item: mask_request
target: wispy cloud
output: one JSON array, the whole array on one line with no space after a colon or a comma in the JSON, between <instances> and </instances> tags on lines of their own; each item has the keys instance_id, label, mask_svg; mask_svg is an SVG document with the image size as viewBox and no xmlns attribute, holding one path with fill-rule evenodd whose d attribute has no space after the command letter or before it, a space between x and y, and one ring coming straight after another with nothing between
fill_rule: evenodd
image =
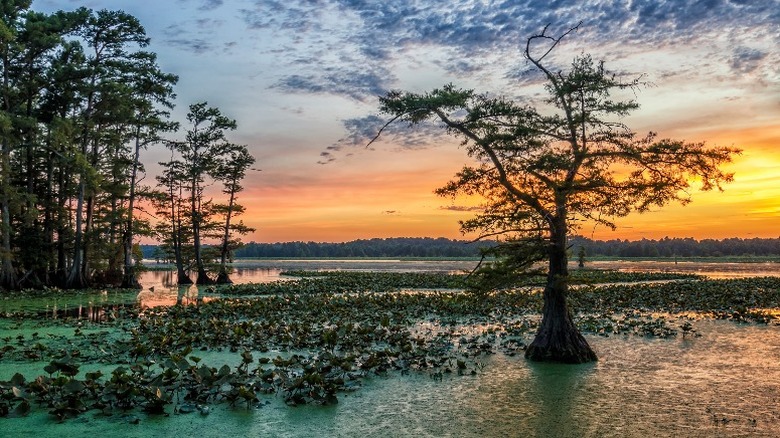
<instances>
[{"instance_id":1,"label":"wispy cloud","mask_svg":"<svg viewBox=\"0 0 780 438\"><path fill-rule=\"evenodd\" d=\"M204 37L204 34L211 34L215 33L225 24L224 20L209 18L201 18L188 22L184 22L170 25L163 30L165 37L165 41L168 45L194 53L199 54L221 50L231 47L233 44L230 42L224 43L216 39ZM191 28L195 28L198 32L192 32Z\"/></svg>"},{"instance_id":2,"label":"wispy cloud","mask_svg":"<svg viewBox=\"0 0 780 438\"><path fill-rule=\"evenodd\" d=\"M212 42L199 38L185 39L187 38L170 38L166 40L169 45L183 49L183 50L192 52L198 54L202 54L214 50L216 46Z\"/></svg>"},{"instance_id":3,"label":"wispy cloud","mask_svg":"<svg viewBox=\"0 0 780 438\"><path fill-rule=\"evenodd\" d=\"M752 29L774 27L780 20L780 11L775 2L750 2L719 0L684 2L675 0L593 1L563 0L552 2L528 0L482 3L464 0L443 3L433 0L370 2L366 0L255 0L254 8L242 10L248 28L267 28L308 33L324 32L323 23L329 20L336 20L349 28L349 32L329 34L317 42L310 43L322 49L341 51L368 63L392 63L404 58L413 47L439 47L449 55L436 61L446 71L458 77L496 67L480 61L484 56L500 53L517 58L526 38L552 23L551 33L556 34L582 21L578 37L585 44L619 43L652 48L669 45L689 45L722 37L725 28L730 30L732 39L745 40L752 38ZM310 91L314 83L333 93L349 93L345 88L328 88L333 81L326 79L344 77L335 71L346 67L339 61L327 65L328 72L323 81L313 81L310 74L298 73L297 80L281 81L291 88L300 86L303 91ZM770 37L780 44L780 36L776 33ZM300 75L308 79L301 82Z\"/></svg>"},{"instance_id":4,"label":"wispy cloud","mask_svg":"<svg viewBox=\"0 0 780 438\"><path fill-rule=\"evenodd\" d=\"M742 73L751 73L759 68L767 57L769 53L747 47L739 47L734 50L731 60L731 66L734 71Z\"/></svg>"},{"instance_id":5,"label":"wispy cloud","mask_svg":"<svg viewBox=\"0 0 780 438\"><path fill-rule=\"evenodd\" d=\"M215 9L223 5L224 4L224 0L204 0L199 8L199 10L206 11L210 11Z\"/></svg>"},{"instance_id":6,"label":"wispy cloud","mask_svg":"<svg viewBox=\"0 0 780 438\"><path fill-rule=\"evenodd\" d=\"M479 212L483 211L483 208L479 207L471 206L462 206L452 205L450 206L442 206L438 209L443 210L461 212Z\"/></svg>"},{"instance_id":7,"label":"wispy cloud","mask_svg":"<svg viewBox=\"0 0 780 438\"><path fill-rule=\"evenodd\" d=\"M388 90L386 81L393 76L385 69L381 67L376 67L364 69L356 69L350 66L341 68L329 67L324 67L321 71L308 74L296 74L285 76L272 87L286 92L320 94L333 94L343 96L363 103L369 99L375 99L379 96L385 94Z\"/></svg>"},{"instance_id":8,"label":"wispy cloud","mask_svg":"<svg viewBox=\"0 0 780 438\"><path fill-rule=\"evenodd\" d=\"M443 136L444 132L437 124L425 122L412 126L401 123L394 123L387 125L389 119L376 115L371 115L363 117L347 119L342 122L348 134L327 149L338 151L345 147L366 146L372 141L383 128L382 135L384 141L403 148L414 149L429 147L434 140Z\"/></svg>"}]
</instances>

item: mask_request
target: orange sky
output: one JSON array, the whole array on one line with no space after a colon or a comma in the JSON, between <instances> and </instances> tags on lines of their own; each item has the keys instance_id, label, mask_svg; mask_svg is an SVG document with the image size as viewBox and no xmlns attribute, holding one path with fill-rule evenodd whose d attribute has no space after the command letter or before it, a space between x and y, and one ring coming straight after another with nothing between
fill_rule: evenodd
<instances>
[{"instance_id":1,"label":"orange sky","mask_svg":"<svg viewBox=\"0 0 780 438\"><path fill-rule=\"evenodd\" d=\"M429 237L472 238L460 235L457 220L469 218L471 213L446 210L445 206L469 204L464 200L451 200L434 196L433 190L444 184L469 158L455 145L441 145L427 150L401 151L389 147L371 151L361 151L325 166L313 167L313 173L303 177L269 169L256 177L259 184L249 184L241 199L249 209L244 221L259 230L249 240L268 242L299 240L306 241L340 241L376 237ZM618 220L618 229L614 231L604 227L583 226L580 233L594 239L656 239L664 237L724 238L729 237L780 237L780 126L770 125L725 131L712 128L685 138L691 141L706 140L708 144L736 146L744 150L726 169L735 173L735 181L724 186L725 191L693 192L693 203L683 206L674 204L643 214L634 214Z\"/></svg>"},{"instance_id":2,"label":"orange sky","mask_svg":"<svg viewBox=\"0 0 780 438\"><path fill-rule=\"evenodd\" d=\"M451 205L477 205L475 200L452 200L436 197L432 191L448 181L469 159L455 140L417 149L404 149L382 141L373 150L357 147L326 165L316 165L311 161L292 159L290 166L268 167L253 177L241 199L249 207L245 221L258 230L246 241L270 242L300 240L333 242L375 237L423 237L474 238L460 234L457 221L470 217L471 213L444 209ZM617 220L618 230L584 225L579 233L595 239L657 239L665 237L723 238L732 237L780 237L780 99L770 93L754 96L735 85L731 88L706 82L696 84L673 79L642 91L636 96L642 107L624 121L640 134L653 130L662 138L675 138L715 145L739 147L744 151L724 168L735 173L735 181L724 186L725 191L693 192L693 202L685 206L674 204L642 214L634 214Z\"/></svg>"}]
</instances>

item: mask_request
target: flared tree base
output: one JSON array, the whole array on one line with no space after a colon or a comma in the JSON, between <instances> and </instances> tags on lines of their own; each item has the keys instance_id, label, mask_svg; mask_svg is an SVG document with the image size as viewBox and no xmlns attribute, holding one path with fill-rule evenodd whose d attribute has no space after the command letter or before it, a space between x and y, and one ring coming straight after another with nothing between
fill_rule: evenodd
<instances>
[{"instance_id":1,"label":"flared tree base","mask_svg":"<svg viewBox=\"0 0 780 438\"><path fill-rule=\"evenodd\" d=\"M180 285L189 285L193 284L193 282L186 273L182 272L179 272L177 276L177 284Z\"/></svg>"},{"instance_id":2,"label":"flared tree base","mask_svg":"<svg viewBox=\"0 0 780 438\"><path fill-rule=\"evenodd\" d=\"M572 364L578 364L597 361L597 356L582 335L574 327L572 330L553 333L540 330L533 342L528 346L525 352L525 357L530 360L544 362L552 362Z\"/></svg>"},{"instance_id":3,"label":"flared tree base","mask_svg":"<svg viewBox=\"0 0 780 438\"><path fill-rule=\"evenodd\" d=\"M138 281L134 273L128 273L123 276L122 284L121 282L121 288L130 289L142 289L142 287Z\"/></svg>"},{"instance_id":4,"label":"flared tree base","mask_svg":"<svg viewBox=\"0 0 780 438\"><path fill-rule=\"evenodd\" d=\"M214 284L214 280L210 278L207 274L205 270L200 270L197 277L196 282L197 285L209 285Z\"/></svg>"},{"instance_id":5,"label":"flared tree base","mask_svg":"<svg viewBox=\"0 0 780 438\"><path fill-rule=\"evenodd\" d=\"M233 282L230 278L228 274L224 272L220 272L215 282L217 284L233 284Z\"/></svg>"},{"instance_id":6,"label":"flared tree base","mask_svg":"<svg viewBox=\"0 0 780 438\"><path fill-rule=\"evenodd\" d=\"M88 287L88 283L80 273L78 274L73 274L69 275L64 284L64 289L76 290L79 289L85 289Z\"/></svg>"}]
</instances>

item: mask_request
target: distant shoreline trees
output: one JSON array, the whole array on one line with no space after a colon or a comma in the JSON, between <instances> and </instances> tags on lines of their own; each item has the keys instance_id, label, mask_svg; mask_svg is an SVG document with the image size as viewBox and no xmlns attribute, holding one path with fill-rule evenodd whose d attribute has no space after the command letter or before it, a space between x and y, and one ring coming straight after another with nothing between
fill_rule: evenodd
<instances>
[{"instance_id":1,"label":"distant shoreline trees","mask_svg":"<svg viewBox=\"0 0 780 438\"><path fill-rule=\"evenodd\" d=\"M338 243L303 241L264 243L249 242L232 252L233 259L252 258L322 258L447 257L480 257L481 249L488 248L497 243L489 241L471 241L442 238L372 238ZM574 236L569 239L569 250L572 255L577 255L581 247L585 249L587 261L602 257L631 259L661 257L671 258L702 257L714 258L723 257L777 257L780 262L780 238L748 238L706 239L680 238L644 239L631 241L626 239L596 240L580 236ZM165 260L165 256L158 245L142 245L144 258Z\"/></svg>"}]
</instances>

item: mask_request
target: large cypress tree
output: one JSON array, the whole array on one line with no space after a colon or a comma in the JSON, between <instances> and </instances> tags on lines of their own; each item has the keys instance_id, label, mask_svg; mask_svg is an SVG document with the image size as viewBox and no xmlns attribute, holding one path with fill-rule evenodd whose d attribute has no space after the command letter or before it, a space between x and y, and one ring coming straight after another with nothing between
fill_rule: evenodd
<instances>
[{"instance_id":1,"label":"large cypress tree","mask_svg":"<svg viewBox=\"0 0 780 438\"><path fill-rule=\"evenodd\" d=\"M721 183L731 181L732 175L721 172L720 165L729 161L738 150L726 147L707 147L703 144L658 138L652 133L640 137L619 120L639 107L634 100L614 100L611 95L622 90L636 90L641 84L638 78L623 81L587 54L576 57L567 72L550 66L547 57L572 30L557 38L548 35L545 30L527 40L524 53L526 59L546 81L547 99L539 105L530 105L499 97L492 97L448 85L424 94L394 91L381 98L381 110L393 117L388 124L399 120L415 125L427 120L441 121L448 133L461 140L469 156L475 158L477 164L464 167L451 182L436 192L442 196L477 195L483 197L482 214L461 223L462 230L505 239L493 250L502 258L501 266L511 269L525 269L539 261L547 261L547 280L544 292L543 318L535 338L526 351L526 357L533 360L579 363L595 360L596 355L574 325L567 302L568 284L568 236L580 220L587 220L614 227L613 219L675 201L686 203L691 200L688 190L692 177L702 182L702 189L720 188Z\"/></svg>"}]
</instances>

